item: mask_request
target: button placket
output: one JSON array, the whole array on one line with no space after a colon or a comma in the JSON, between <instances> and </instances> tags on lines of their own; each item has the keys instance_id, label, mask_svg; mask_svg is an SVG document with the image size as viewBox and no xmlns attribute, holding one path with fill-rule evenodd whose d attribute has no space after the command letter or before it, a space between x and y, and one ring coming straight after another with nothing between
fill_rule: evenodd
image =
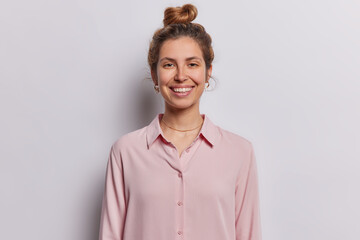
<instances>
[{"instance_id":1,"label":"button placket","mask_svg":"<svg viewBox=\"0 0 360 240\"><path fill-rule=\"evenodd\" d=\"M177 175L177 176L179 180L177 185L178 189L177 199L176 206L177 210L176 208L177 217L176 215L177 221L177 233L178 237L181 237L178 239L183 239L184 223L184 210L183 206L184 192L184 188L183 173L179 171Z\"/></svg>"},{"instance_id":2,"label":"button placket","mask_svg":"<svg viewBox=\"0 0 360 240\"><path fill-rule=\"evenodd\" d=\"M186 231L184 224L185 224L184 220L185 212L184 201L185 197L184 196L185 192L184 171L188 168L188 164L190 160L191 159L198 148L201 142L202 141L195 141L179 156L175 146L173 147L173 151L176 156L177 159L179 164L178 172L177 174L179 181L177 181L177 189L178 187L177 194L176 202L173 204L176 204L176 219L177 225L176 224L177 233L176 231L177 237L177 239L182 240L184 239L184 231Z\"/></svg>"}]
</instances>

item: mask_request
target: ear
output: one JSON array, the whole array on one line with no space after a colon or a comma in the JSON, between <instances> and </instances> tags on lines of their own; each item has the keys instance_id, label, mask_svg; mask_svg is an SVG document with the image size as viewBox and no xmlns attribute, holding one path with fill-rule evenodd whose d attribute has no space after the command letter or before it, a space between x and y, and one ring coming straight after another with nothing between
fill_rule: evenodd
<instances>
[{"instance_id":1,"label":"ear","mask_svg":"<svg viewBox=\"0 0 360 240\"><path fill-rule=\"evenodd\" d=\"M207 73L206 78L206 82L208 82L211 76L212 72L212 65L210 65L210 67L208 69L206 75Z\"/></svg>"},{"instance_id":2,"label":"ear","mask_svg":"<svg viewBox=\"0 0 360 240\"><path fill-rule=\"evenodd\" d=\"M159 84L157 83L157 79L156 75L157 75L155 71L151 70L151 76L154 83L155 85Z\"/></svg>"}]
</instances>

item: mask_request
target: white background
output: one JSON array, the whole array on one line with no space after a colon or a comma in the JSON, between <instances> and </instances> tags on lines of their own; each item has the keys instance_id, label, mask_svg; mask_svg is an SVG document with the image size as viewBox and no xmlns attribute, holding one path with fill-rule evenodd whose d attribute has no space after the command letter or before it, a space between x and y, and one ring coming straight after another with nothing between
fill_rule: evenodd
<instances>
[{"instance_id":1,"label":"white background","mask_svg":"<svg viewBox=\"0 0 360 240\"><path fill-rule=\"evenodd\" d=\"M165 7L183 5L184 1L51 0L20 0L0 2L0 145L0 190L0 238L10 240L97 240L106 164L111 145L121 135L147 125L164 107L161 97L155 94L146 61L149 42L155 30L162 26L163 11ZM359 181L360 150L360 2L356 0L295 0L216 1L191 1L198 7L199 15L195 21L203 24L212 37L215 54L213 75L218 80L215 90L202 95L200 111L207 114L215 124L240 135L253 142L257 159L260 187L263 240L358 240L360 233Z\"/></svg>"}]
</instances>

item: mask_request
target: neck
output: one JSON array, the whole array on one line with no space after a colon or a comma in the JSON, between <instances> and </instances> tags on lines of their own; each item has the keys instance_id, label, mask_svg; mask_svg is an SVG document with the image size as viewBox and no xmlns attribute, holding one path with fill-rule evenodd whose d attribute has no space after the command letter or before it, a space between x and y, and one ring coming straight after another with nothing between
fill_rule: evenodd
<instances>
[{"instance_id":1,"label":"neck","mask_svg":"<svg viewBox=\"0 0 360 240\"><path fill-rule=\"evenodd\" d=\"M162 118L166 123L168 125L176 129L182 130L186 130L195 128L199 126L203 121L203 119L200 113L199 108L195 108L191 109L192 108L182 109L176 109L168 107L165 107L165 111L163 116ZM199 127L197 130L201 129Z\"/></svg>"}]
</instances>

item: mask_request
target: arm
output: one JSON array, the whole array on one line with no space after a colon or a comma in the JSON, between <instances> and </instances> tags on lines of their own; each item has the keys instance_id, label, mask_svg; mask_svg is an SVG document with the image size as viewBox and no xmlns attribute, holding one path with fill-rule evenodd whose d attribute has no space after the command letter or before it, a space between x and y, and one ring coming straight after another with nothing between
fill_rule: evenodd
<instances>
[{"instance_id":1,"label":"arm","mask_svg":"<svg viewBox=\"0 0 360 240\"><path fill-rule=\"evenodd\" d=\"M248 161L245 161L238 177L236 185L235 194L236 207L235 208L235 218L236 240L262 240L261 227L260 211L259 202L258 181L257 168L256 161L252 144L251 145L250 155Z\"/></svg>"},{"instance_id":2,"label":"arm","mask_svg":"<svg viewBox=\"0 0 360 240\"><path fill-rule=\"evenodd\" d=\"M124 191L124 187L122 162L120 160L120 155L119 151L115 151L114 146L112 146L108 160L106 172L105 183L105 188L103 197L102 202L102 208L100 226L99 236L99 240L123 240L123 233L126 211L126 207Z\"/></svg>"}]
</instances>

